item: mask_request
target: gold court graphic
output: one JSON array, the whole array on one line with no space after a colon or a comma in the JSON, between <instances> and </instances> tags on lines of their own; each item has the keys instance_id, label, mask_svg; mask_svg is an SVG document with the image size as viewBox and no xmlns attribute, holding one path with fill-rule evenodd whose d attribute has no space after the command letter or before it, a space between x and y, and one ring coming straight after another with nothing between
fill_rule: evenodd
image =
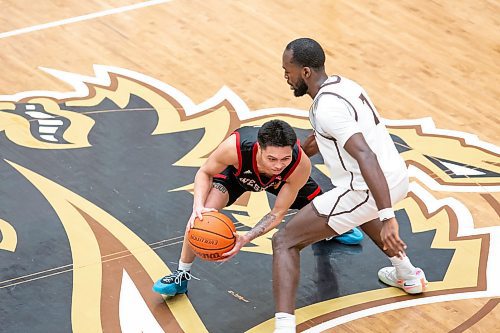
<instances>
[{"instance_id":1,"label":"gold court graphic","mask_svg":"<svg viewBox=\"0 0 500 333\"><path fill-rule=\"evenodd\" d=\"M192 273L201 280L191 281L188 294L165 299L151 290L154 281L176 269L186 222L191 212L194 175L205 159L236 127L260 124L277 117L290 123L302 139L310 130L307 98L295 99L282 75L281 54L289 40L305 36L318 40L327 52L327 73L348 76L362 84L382 115L398 151L407 163L411 180L409 196L395 207L402 236L408 245L408 253L428 275L429 289L423 296L409 296L378 281L376 271L388 261L367 237L358 247L322 241L303 250L297 305L297 331L307 332L500 332L500 263L500 165L498 141L499 117L496 108L499 92L499 24L494 13L500 9L495 1L381 3L373 1L167 1L105 1L84 2L8 2L0 15L1 20L0 137L0 295L2 332L272 332L273 324L271 232L247 245L237 256L225 264L196 261ZM245 195L223 211L235 222L237 231L248 231L273 205L274 197L258 192ZM313 176L325 189L332 185L320 155L313 158Z\"/></svg>"}]
</instances>

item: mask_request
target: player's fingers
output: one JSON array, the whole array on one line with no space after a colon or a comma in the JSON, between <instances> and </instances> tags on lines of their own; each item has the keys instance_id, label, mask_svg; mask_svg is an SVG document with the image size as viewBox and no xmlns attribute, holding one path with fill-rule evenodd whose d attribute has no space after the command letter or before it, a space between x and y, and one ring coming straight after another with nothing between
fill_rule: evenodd
<instances>
[{"instance_id":1,"label":"player's fingers","mask_svg":"<svg viewBox=\"0 0 500 333\"><path fill-rule=\"evenodd\" d=\"M192 229L194 225L194 217L193 215L189 218L186 228L187 230Z\"/></svg>"},{"instance_id":2,"label":"player's fingers","mask_svg":"<svg viewBox=\"0 0 500 333\"><path fill-rule=\"evenodd\" d=\"M404 248L404 243L400 242L395 242L394 249L394 250L398 255L399 257L401 253L401 258L403 257L405 246Z\"/></svg>"},{"instance_id":3,"label":"player's fingers","mask_svg":"<svg viewBox=\"0 0 500 333\"><path fill-rule=\"evenodd\" d=\"M393 252L397 254L398 253L402 250L399 245L397 241L395 239L392 235L388 237L386 243L388 248Z\"/></svg>"},{"instance_id":4,"label":"player's fingers","mask_svg":"<svg viewBox=\"0 0 500 333\"><path fill-rule=\"evenodd\" d=\"M223 259L219 259L223 262L227 261L234 257L236 255L237 251L232 250L222 254Z\"/></svg>"},{"instance_id":5,"label":"player's fingers","mask_svg":"<svg viewBox=\"0 0 500 333\"><path fill-rule=\"evenodd\" d=\"M382 244L382 248L384 251L388 250L388 244L386 238L387 237L381 237Z\"/></svg>"},{"instance_id":6,"label":"player's fingers","mask_svg":"<svg viewBox=\"0 0 500 333\"><path fill-rule=\"evenodd\" d=\"M236 239L236 243L234 247L229 251L222 254L222 256L228 259L237 254L241 248L242 246L238 244L239 238L241 236L235 233L234 232Z\"/></svg>"},{"instance_id":7,"label":"player's fingers","mask_svg":"<svg viewBox=\"0 0 500 333\"><path fill-rule=\"evenodd\" d=\"M398 252L401 251L403 251L407 247L406 245L399 236L400 235L396 235L398 234L394 235L394 240L395 246L399 247L398 248Z\"/></svg>"}]
</instances>

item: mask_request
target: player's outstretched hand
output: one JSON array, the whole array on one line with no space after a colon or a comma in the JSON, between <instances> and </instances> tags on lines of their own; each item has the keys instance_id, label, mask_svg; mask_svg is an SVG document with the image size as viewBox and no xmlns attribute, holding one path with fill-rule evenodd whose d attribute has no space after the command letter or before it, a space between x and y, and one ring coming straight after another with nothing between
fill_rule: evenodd
<instances>
[{"instance_id":1,"label":"player's outstretched hand","mask_svg":"<svg viewBox=\"0 0 500 333\"><path fill-rule=\"evenodd\" d=\"M383 250L388 250L394 253L399 257L402 258L406 255L405 250L407 247L405 243L400 239L399 234L399 228L397 220L394 218L392 218L383 222L383 226L381 232L381 238L383 245Z\"/></svg>"}]
</instances>

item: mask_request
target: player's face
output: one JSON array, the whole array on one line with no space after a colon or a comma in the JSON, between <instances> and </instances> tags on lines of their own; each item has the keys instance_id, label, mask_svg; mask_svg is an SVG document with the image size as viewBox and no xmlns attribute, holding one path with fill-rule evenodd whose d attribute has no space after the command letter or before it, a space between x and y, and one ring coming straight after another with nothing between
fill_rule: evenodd
<instances>
[{"instance_id":1,"label":"player's face","mask_svg":"<svg viewBox=\"0 0 500 333\"><path fill-rule=\"evenodd\" d=\"M259 171L271 175L278 175L291 163L292 159L292 147L289 146L285 147L279 147L269 146L264 148L260 147L260 155L261 159L259 167Z\"/></svg>"},{"instance_id":2,"label":"player's face","mask_svg":"<svg viewBox=\"0 0 500 333\"><path fill-rule=\"evenodd\" d=\"M302 67L292 63L293 55L291 50L285 50L284 54L283 52L282 66L284 70L284 78L288 81L286 82L290 85L290 89L294 91L294 96L298 97L302 96L306 94L308 90L308 85L302 77Z\"/></svg>"}]
</instances>

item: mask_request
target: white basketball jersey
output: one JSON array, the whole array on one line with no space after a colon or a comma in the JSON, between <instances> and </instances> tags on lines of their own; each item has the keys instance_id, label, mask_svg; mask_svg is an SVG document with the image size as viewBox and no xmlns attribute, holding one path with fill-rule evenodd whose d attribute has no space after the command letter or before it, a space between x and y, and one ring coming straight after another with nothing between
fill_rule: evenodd
<instances>
[{"instance_id":1,"label":"white basketball jersey","mask_svg":"<svg viewBox=\"0 0 500 333\"><path fill-rule=\"evenodd\" d=\"M354 133L362 133L371 150L376 154L379 163L385 175L390 188L400 182L408 174L404 161L400 156L394 144L375 107L371 102L365 90L356 82L340 76L331 76L322 85L311 106L309 115L312 126L315 131L316 140L321 154L330 173L333 185L343 188L355 190L367 190L368 187L362 176L358 163L344 148L345 143Z\"/></svg>"}]
</instances>

